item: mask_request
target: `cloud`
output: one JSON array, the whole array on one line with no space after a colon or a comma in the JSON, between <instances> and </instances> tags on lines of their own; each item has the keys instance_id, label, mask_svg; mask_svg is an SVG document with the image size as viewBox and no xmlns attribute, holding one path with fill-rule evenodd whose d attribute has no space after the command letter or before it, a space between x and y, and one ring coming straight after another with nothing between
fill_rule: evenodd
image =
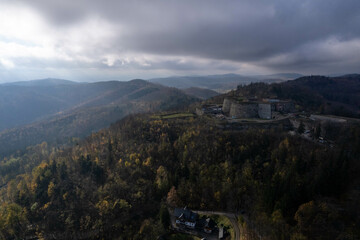
<instances>
[{"instance_id":1,"label":"cloud","mask_svg":"<svg viewBox=\"0 0 360 240\"><path fill-rule=\"evenodd\" d=\"M291 71L300 68L307 69L311 73L315 74L320 71L325 72L330 69L336 73L356 72L360 62L360 38L346 40L333 37L322 41L311 42L298 47L292 51L277 55L273 57L265 59L258 64L280 71L289 70Z\"/></svg>"},{"instance_id":2,"label":"cloud","mask_svg":"<svg viewBox=\"0 0 360 240\"><path fill-rule=\"evenodd\" d=\"M6 68L9 69L11 69L15 67L14 63L12 61L5 59L0 58L0 65L1 65Z\"/></svg>"},{"instance_id":3,"label":"cloud","mask_svg":"<svg viewBox=\"0 0 360 240\"><path fill-rule=\"evenodd\" d=\"M143 0L129 1L110 0L106 1L84 0L70 1L48 0L18 1L0 0L0 23L0 57L13 64L14 71L19 67L31 69L32 74L44 68L61 71L74 72L74 77L81 78L81 72L91 72L98 76L124 77L131 78L141 72L144 77L167 74L220 73L231 72L261 74L282 71L294 71L305 73L353 72L358 71L359 62L360 16L360 1L354 0L340 1L314 0L236 1L200 0L162 1L158 0L148 1Z\"/></svg>"}]
</instances>

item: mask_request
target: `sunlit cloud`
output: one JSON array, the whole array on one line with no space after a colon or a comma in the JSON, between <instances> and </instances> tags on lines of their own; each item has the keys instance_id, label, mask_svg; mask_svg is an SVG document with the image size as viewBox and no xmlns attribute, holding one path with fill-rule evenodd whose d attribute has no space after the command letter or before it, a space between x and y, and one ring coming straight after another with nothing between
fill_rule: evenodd
<instances>
[{"instance_id":1,"label":"sunlit cloud","mask_svg":"<svg viewBox=\"0 0 360 240\"><path fill-rule=\"evenodd\" d=\"M1 59L0 57L0 64L4 67L8 69L11 69L15 67L14 63L12 61L5 59Z\"/></svg>"}]
</instances>

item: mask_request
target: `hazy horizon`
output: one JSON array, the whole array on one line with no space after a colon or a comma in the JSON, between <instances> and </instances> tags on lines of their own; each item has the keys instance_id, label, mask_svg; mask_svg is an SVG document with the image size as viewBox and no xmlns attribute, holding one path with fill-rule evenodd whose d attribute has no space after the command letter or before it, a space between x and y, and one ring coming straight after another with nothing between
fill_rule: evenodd
<instances>
[{"instance_id":1,"label":"hazy horizon","mask_svg":"<svg viewBox=\"0 0 360 240\"><path fill-rule=\"evenodd\" d=\"M53 80L62 80L81 83L103 82L108 81L130 81L138 79L145 80L159 79L166 78L176 78L197 77L207 77L216 76L235 75L247 77L257 77L264 76L264 79L273 75L290 74L298 75L302 75L305 76L305 75L298 73L281 73L267 74L261 75L255 74L245 75L228 72L230 73L218 74L208 74L203 75L199 74L183 75L174 75L160 76L148 78L144 77L137 78L123 79L100 79L102 78L96 79L91 79L88 81L85 79L80 80L76 79L54 78L56 77L47 77L36 79L21 79L13 81L1 82L0 83L1 84L6 83L27 82L32 81ZM338 76L343 75L348 73L343 73L345 74L336 74L333 76ZM318 75L322 75L320 74L315 74Z\"/></svg>"},{"instance_id":2,"label":"hazy horizon","mask_svg":"<svg viewBox=\"0 0 360 240\"><path fill-rule=\"evenodd\" d=\"M264 80L268 79L267 77L279 75L284 74L284 75L289 74L299 75L304 76L316 76L337 77L347 75L356 74L360 74L356 72L340 73L328 74L310 74L308 75L294 72L290 73L284 73L286 72L281 73L265 74L249 74L249 75L233 73L229 72L230 73L217 74L213 74L203 75L199 74L183 75L174 75L160 76L149 78L144 77L134 78L128 78L118 79L114 78L104 79L100 78L98 79L94 78L89 80L85 79L80 80L76 79L70 79L50 77L46 77L37 79L20 79L12 81L2 82L0 80L0 84L10 83L23 82L35 81L48 80L63 80L78 83L93 83L97 82L116 81L130 81L138 79L143 80L162 79L177 78L206 77L217 76L232 75L232 74L244 77L256 77L261 80L260 76L264 76ZM297 78L289 78L289 80Z\"/></svg>"}]
</instances>

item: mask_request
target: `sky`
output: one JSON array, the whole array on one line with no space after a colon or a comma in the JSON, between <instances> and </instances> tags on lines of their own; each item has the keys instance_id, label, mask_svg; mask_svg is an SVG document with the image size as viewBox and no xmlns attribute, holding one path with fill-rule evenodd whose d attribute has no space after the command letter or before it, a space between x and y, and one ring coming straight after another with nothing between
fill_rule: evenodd
<instances>
[{"instance_id":1,"label":"sky","mask_svg":"<svg viewBox=\"0 0 360 240\"><path fill-rule=\"evenodd\" d=\"M57 0L0 0L0 82L6 82L46 78L60 78L78 81L127 80L137 78L147 79L157 77L188 75L205 75L231 73L252 75L294 72L303 74L324 75L360 72L360 0L354 0L171 0L127 0L75 0L71 1Z\"/></svg>"}]
</instances>

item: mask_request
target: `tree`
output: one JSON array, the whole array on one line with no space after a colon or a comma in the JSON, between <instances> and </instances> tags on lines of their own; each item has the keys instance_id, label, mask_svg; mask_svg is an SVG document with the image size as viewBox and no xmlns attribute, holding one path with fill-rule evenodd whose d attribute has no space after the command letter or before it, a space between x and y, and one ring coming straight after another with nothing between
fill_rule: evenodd
<instances>
[{"instance_id":1,"label":"tree","mask_svg":"<svg viewBox=\"0 0 360 240\"><path fill-rule=\"evenodd\" d=\"M160 209L160 220L162 224L165 229L168 229L170 225L170 215L168 210L166 206L164 205L162 205Z\"/></svg>"},{"instance_id":2,"label":"tree","mask_svg":"<svg viewBox=\"0 0 360 240\"><path fill-rule=\"evenodd\" d=\"M22 209L21 206L20 206L15 203L12 203L8 204L2 204L0 207L0 231L5 235L7 235L14 236L16 240L22 238L26 236L24 236L27 223L28 222L26 216L26 210Z\"/></svg>"},{"instance_id":3,"label":"tree","mask_svg":"<svg viewBox=\"0 0 360 240\"><path fill-rule=\"evenodd\" d=\"M314 134L315 139L318 139L321 135L321 124L320 123L316 126Z\"/></svg>"},{"instance_id":4,"label":"tree","mask_svg":"<svg viewBox=\"0 0 360 240\"><path fill-rule=\"evenodd\" d=\"M306 229L312 222L312 220L316 214L318 210L317 211L317 207L314 201L310 201L299 206L299 207L296 213L295 214L294 218L298 225L301 230Z\"/></svg>"},{"instance_id":5,"label":"tree","mask_svg":"<svg viewBox=\"0 0 360 240\"><path fill-rule=\"evenodd\" d=\"M175 186L172 186L172 187L168 193L167 196L167 200L166 200L168 205L172 207L176 207L179 206L180 202L180 200L177 194L177 192Z\"/></svg>"},{"instance_id":6,"label":"tree","mask_svg":"<svg viewBox=\"0 0 360 240\"><path fill-rule=\"evenodd\" d=\"M165 167L161 166L157 169L156 174L156 181L155 181L157 186L161 191L165 190L168 186L169 185L168 172Z\"/></svg>"},{"instance_id":7,"label":"tree","mask_svg":"<svg viewBox=\"0 0 360 240\"><path fill-rule=\"evenodd\" d=\"M301 120L298 128L297 131L299 134L303 134L305 131L305 127L303 122Z\"/></svg>"}]
</instances>

